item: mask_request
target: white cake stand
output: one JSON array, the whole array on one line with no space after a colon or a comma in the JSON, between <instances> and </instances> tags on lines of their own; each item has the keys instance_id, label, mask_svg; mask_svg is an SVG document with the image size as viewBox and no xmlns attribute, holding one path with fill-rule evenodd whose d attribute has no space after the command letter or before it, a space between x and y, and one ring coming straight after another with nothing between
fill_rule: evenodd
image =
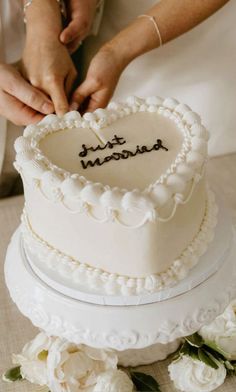
<instances>
[{"instance_id":1,"label":"white cake stand","mask_svg":"<svg viewBox=\"0 0 236 392\"><path fill-rule=\"evenodd\" d=\"M170 353L177 349L180 338L194 333L203 325L211 322L217 315L221 314L232 299L236 297L236 243L228 215L225 210L221 208L215 238L198 264L189 274L186 278L173 288L163 293L141 297L126 297L124 306L124 298L108 298L90 293L82 293L83 300L78 299L75 288L69 287L65 281L57 280L53 285L53 280L42 271L31 267L38 264L27 258L23 248L20 230L18 229L13 236L7 252L5 267L5 278L11 296L21 312L32 321L34 325L52 335L63 337L77 344L83 343L93 347L102 348L111 348L120 351L120 364L134 366L153 362L164 358Z\"/></svg>"}]
</instances>

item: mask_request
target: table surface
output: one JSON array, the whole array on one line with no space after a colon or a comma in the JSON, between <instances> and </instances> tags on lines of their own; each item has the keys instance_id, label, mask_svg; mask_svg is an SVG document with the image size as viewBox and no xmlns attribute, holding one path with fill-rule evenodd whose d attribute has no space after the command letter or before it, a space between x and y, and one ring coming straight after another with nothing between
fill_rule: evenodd
<instances>
[{"instance_id":1,"label":"table surface","mask_svg":"<svg viewBox=\"0 0 236 392\"><path fill-rule=\"evenodd\" d=\"M34 337L37 333L37 329L32 326L29 320L22 316L9 297L4 281L3 267L7 246L13 233L20 221L20 216L24 201L22 196L0 200L0 261L1 265L0 284L0 374L12 366L11 361L11 354L20 352L24 344ZM211 184L216 188L228 207L232 212L232 219L235 226L236 224L236 154L211 159L209 163L209 176ZM139 367L138 370L142 371L155 377L159 383L162 392L172 392L176 391L168 375L167 368L169 361L168 359L151 365ZM0 392L45 392L42 388L32 385L27 382L7 383L3 383L0 378ZM232 377L227 379L224 385L216 390L220 392L235 392L236 388L236 377Z\"/></svg>"}]
</instances>

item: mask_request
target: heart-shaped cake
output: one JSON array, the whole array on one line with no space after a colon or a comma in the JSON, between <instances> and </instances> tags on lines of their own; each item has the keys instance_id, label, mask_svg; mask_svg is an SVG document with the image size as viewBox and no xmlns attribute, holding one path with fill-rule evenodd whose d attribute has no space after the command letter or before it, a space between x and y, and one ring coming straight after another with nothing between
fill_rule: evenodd
<instances>
[{"instance_id":1,"label":"heart-shaped cake","mask_svg":"<svg viewBox=\"0 0 236 392\"><path fill-rule=\"evenodd\" d=\"M187 271L194 266L212 238L216 221L216 209L213 196L206 188L205 173L208 134L198 115L187 106L169 98L164 100L158 97L141 98L131 97L124 103L110 103L107 109L99 109L82 117L78 112L69 112L62 118L52 115L47 116L39 124L26 127L23 137L16 139L16 166L23 178L26 200L22 226L25 246L33 250L52 268L68 274L74 282L85 282L90 287L103 287L105 293L130 295L156 291L174 284L186 275Z\"/></svg>"}]
</instances>

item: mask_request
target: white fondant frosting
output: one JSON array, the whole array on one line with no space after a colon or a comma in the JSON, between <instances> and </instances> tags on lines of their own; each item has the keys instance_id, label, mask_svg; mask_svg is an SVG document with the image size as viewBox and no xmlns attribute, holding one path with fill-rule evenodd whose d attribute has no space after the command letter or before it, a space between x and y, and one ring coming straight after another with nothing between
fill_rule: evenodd
<instances>
[{"instance_id":1,"label":"white fondant frosting","mask_svg":"<svg viewBox=\"0 0 236 392\"><path fill-rule=\"evenodd\" d=\"M172 98L151 97L144 99L132 96L124 103L111 102L106 109L98 109L92 113L86 113L82 116L76 111L70 112L60 118L55 115L49 115L37 124L26 127L24 135L15 141L16 157L15 166L22 176L24 184L27 216L32 232L55 250L53 254L70 255L71 260L80 260L80 266L74 270L74 276L83 276L87 274L86 266L92 269L89 274L90 284L96 285L102 275L106 282L106 292L114 292L114 281L124 295L143 290L149 292L171 284L185 274L188 269L180 257L199 234L200 228L204 227L207 195L205 181L205 168L207 160L207 148L208 132L202 124L200 117L187 106ZM198 254L194 250L188 263L193 264L198 260ZM70 269L65 263L63 268L64 274L69 273ZM50 256L51 263L56 264L54 257Z\"/></svg>"},{"instance_id":2,"label":"white fondant frosting","mask_svg":"<svg viewBox=\"0 0 236 392\"><path fill-rule=\"evenodd\" d=\"M152 274L145 277L134 278L108 273L98 268L93 268L89 265L84 264L65 254L56 249L36 234L32 228L27 217L26 211L23 212L22 219L22 230L25 247L38 257L41 262L47 265L49 269L57 271L63 276L65 276L76 283L84 284L90 289L103 288L104 294L119 295L138 295L152 293L172 286L182 279L186 277L188 271L196 265L200 256L206 251L207 245L214 239L214 229L216 225L218 209L215 203L215 198L213 192L208 189L208 195L204 218L197 234L192 241L182 253L178 259L174 261L168 269L158 274Z\"/></svg>"}]
</instances>

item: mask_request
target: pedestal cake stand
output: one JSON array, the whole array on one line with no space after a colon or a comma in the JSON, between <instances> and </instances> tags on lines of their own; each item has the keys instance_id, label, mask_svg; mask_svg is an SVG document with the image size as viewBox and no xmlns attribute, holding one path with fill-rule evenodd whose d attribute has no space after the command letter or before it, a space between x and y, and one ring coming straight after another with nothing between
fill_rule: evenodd
<instances>
[{"instance_id":1,"label":"pedestal cake stand","mask_svg":"<svg viewBox=\"0 0 236 392\"><path fill-rule=\"evenodd\" d=\"M177 349L181 337L189 335L199 330L201 326L209 323L217 316L222 313L231 300L236 297L236 242L227 211L221 205L214 239L196 267L191 270L187 277L174 287L154 294L129 297L116 297L83 291L82 288L76 288L60 275L53 273L53 277L40 266L35 256L26 254L22 241L20 228L14 233L7 252L5 267L5 278L12 299L24 315L29 318L34 325L52 335L62 337L77 344L81 343L98 348L110 348L119 351L120 364L127 366L133 366L150 363L164 358L169 354Z\"/></svg>"}]
</instances>

